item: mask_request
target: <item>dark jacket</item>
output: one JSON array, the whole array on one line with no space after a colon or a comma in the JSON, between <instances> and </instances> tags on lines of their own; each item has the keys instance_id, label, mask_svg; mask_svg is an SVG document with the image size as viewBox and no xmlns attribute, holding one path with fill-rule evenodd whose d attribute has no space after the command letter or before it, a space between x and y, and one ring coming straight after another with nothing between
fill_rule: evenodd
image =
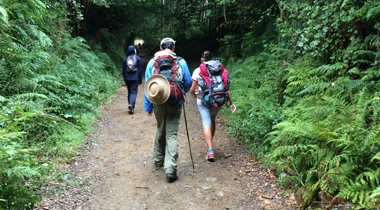
<instances>
[{"instance_id":1,"label":"dark jacket","mask_svg":"<svg viewBox=\"0 0 380 210\"><path fill-rule=\"evenodd\" d=\"M125 82L132 81L138 81L140 85L141 83L142 85L142 63L140 57L136 55L136 52L134 46L130 45L128 48L126 57L124 59L122 65L122 74ZM137 60L137 66L138 70L135 72L127 72L126 69L126 60L128 56L130 56L131 55L136 56Z\"/></svg>"}]
</instances>

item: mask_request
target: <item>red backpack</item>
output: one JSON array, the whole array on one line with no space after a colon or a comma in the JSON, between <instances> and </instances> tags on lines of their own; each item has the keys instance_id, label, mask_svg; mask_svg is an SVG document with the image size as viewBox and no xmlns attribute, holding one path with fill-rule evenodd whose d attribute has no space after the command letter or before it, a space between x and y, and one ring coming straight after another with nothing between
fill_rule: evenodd
<instances>
[{"instance_id":1,"label":"red backpack","mask_svg":"<svg viewBox=\"0 0 380 210\"><path fill-rule=\"evenodd\" d=\"M154 60L153 70L153 74L160 74L164 76L169 82L170 86L170 95L168 101L169 102L173 103L177 103L182 100L184 100L183 81L182 69L181 68L178 63L181 58L182 57L178 57L174 54L169 53L164 51L161 51L155 55Z\"/></svg>"},{"instance_id":2,"label":"red backpack","mask_svg":"<svg viewBox=\"0 0 380 210\"><path fill-rule=\"evenodd\" d=\"M200 64L200 77L203 79L198 83L203 93L203 97L202 97L201 101L203 105L216 108L221 107L227 103L228 99L228 93L230 82L228 72L220 61L216 60L210 60Z\"/></svg>"}]
</instances>

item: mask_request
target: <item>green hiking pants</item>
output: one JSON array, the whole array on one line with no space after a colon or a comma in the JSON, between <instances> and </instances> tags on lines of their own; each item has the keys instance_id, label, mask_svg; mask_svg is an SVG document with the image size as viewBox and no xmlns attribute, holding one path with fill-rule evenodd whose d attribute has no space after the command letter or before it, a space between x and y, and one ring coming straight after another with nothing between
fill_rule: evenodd
<instances>
[{"instance_id":1,"label":"green hiking pants","mask_svg":"<svg viewBox=\"0 0 380 210\"><path fill-rule=\"evenodd\" d=\"M173 105L165 103L160 105L154 105L154 113L157 123L157 127L156 136L154 141L154 145L153 158L156 163L160 164L164 163L164 168L166 173L177 173L178 145L177 136L181 114L182 105Z\"/></svg>"}]
</instances>

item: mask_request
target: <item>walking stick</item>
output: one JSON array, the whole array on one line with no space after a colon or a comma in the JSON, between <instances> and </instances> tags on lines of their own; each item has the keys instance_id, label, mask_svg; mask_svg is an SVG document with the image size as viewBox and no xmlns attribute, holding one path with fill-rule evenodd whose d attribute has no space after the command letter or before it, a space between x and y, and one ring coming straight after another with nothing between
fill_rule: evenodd
<instances>
[{"instance_id":1,"label":"walking stick","mask_svg":"<svg viewBox=\"0 0 380 210\"><path fill-rule=\"evenodd\" d=\"M185 103L183 103L183 107L184 117L186 130L188 141L190 154L192 165L193 171L194 173L194 163L192 155L190 140L189 135L187 123L187 121L185 109Z\"/></svg>"}]
</instances>

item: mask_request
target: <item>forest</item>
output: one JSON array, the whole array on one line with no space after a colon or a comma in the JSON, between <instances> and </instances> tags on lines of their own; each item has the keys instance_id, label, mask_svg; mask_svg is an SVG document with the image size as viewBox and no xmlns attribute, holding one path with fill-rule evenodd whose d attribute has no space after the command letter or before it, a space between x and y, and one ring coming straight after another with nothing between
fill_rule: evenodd
<instances>
[{"instance_id":1,"label":"forest","mask_svg":"<svg viewBox=\"0 0 380 210\"><path fill-rule=\"evenodd\" d=\"M58 165L75 159L77 149L83 145L83 139L91 130L92 123L100 113L99 107L112 98L123 83L120 74L121 62L125 54L125 48L139 38L143 39L146 46L153 54L158 48L159 41L164 37L173 37L177 42L177 53L187 60L192 70L197 65L203 50L210 50L230 69L231 91L238 108L234 115L227 115L227 108L222 112L229 134L246 145L261 162L262 166L274 171L280 184L297 194L297 204L300 209L325 208L333 209L338 203L352 203L352 209L380 209L380 0L266 0L57 0L0 0L0 209L31 209L41 200L41 188L50 180L63 179L59 174L53 173Z\"/></svg>"}]
</instances>

